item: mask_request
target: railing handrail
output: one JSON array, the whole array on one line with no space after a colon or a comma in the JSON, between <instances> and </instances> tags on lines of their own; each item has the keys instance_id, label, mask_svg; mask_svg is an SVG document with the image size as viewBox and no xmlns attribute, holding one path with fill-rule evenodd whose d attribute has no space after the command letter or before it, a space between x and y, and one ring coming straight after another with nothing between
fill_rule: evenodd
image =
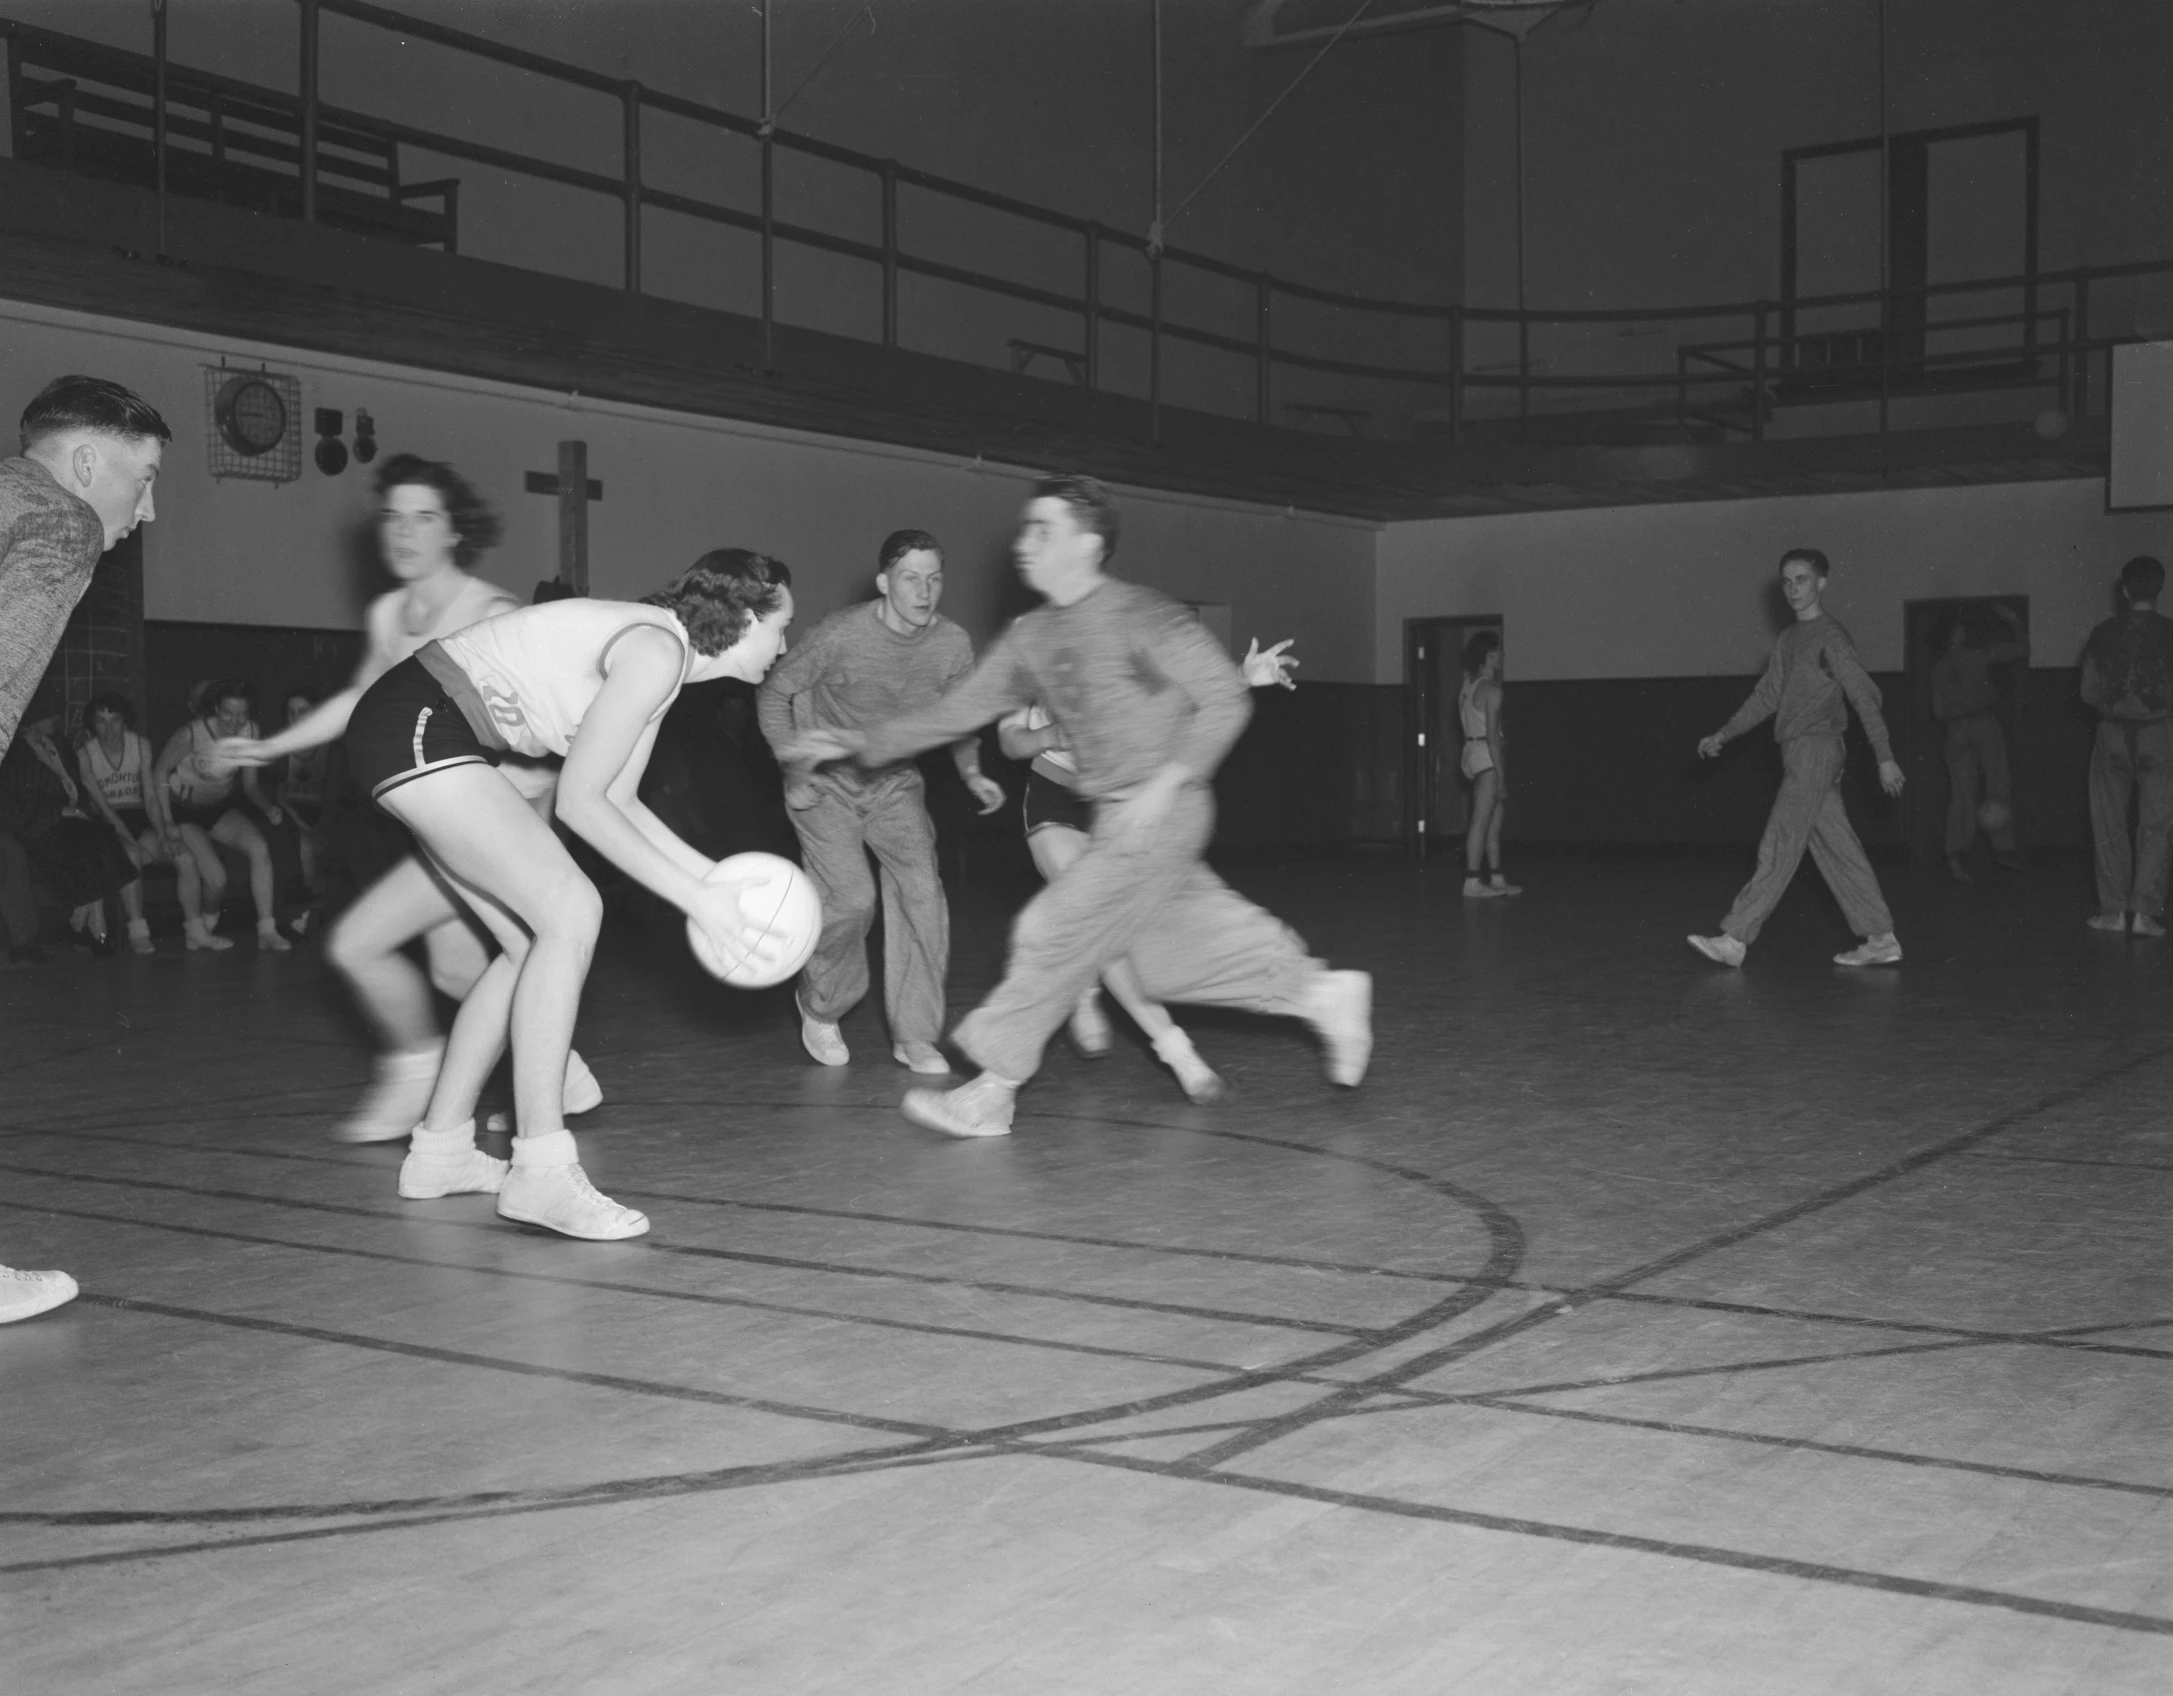
<instances>
[{"instance_id":1,"label":"railing handrail","mask_svg":"<svg viewBox=\"0 0 2173 1696\"><path fill-rule=\"evenodd\" d=\"M1760 310L1802 312L2000 289L2068 286L2087 276L2092 282L2173 271L2173 261L2137 261L2030 272L1917 287L1645 307L1524 309L1401 300L1311 285L1188 248L1163 247L1161 258L1236 282L1268 286L1281 296L1349 310L1473 323L1538 324L1661 322L1751 316ZM770 135L778 146L879 175L893 173L896 181L1145 254L1149 239L1080 215L1068 213L779 126ZM623 99L632 83L363 0L315 0L320 10L423 39L611 97ZM620 193L621 179L325 104L321 112L365 133L387 135L435 151L599 192ZM648 108L756 139L763 128L756 118L643 86L640 97ZM46 43L124 63L143 55L0 16L0 36ZM176 67L176 77L243 96L293 102L297 98L210 72Z\"/></svg>"}]
</instances>

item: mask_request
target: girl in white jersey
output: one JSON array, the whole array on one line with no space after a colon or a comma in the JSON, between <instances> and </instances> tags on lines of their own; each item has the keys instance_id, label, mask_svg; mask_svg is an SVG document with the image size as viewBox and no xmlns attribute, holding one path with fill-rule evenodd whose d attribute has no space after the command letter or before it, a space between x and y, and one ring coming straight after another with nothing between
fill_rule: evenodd
<instances>
[{"instance_id":1,"label":"girl in white jersey","mask_svg":"<svg viewBox=\"0 0 2173 1696\"><path fill-rule=\"evenodd\" d=\"M340 917L327 939L326 956L347 980L381 1044L373 1086L334 1134L343 1141L369 1142L405 1139L422 1117L445 1050L431 990L462 1001L489 964L489 950L452 892L420 856L408 855L372 884ZM384 563L402 586L374 599L366 614L367 648L353 680L273 738L223 743L216 754L232 764L261 765L339 740L366 688L428 642L521 607L519 599L469 569L502 533L499 516L453 466L402 453L387 460L378 472L378 534ZM580 1114L602 1103L601 1088L577 1053L568 1053L564 1111ZM547 818L556 777L555 767L530 764L504 767L507 777ZM425 943L427 978L404 951L419 936Z\"/></svg>"},{"instance_id":2,"label":"girl in white jersey","mask_svg":"<svg viewBox=\"0 0 2173 1696\"><path fill-rule=\"evenodd\" d=\"M1459 711L1463 740L1460 769L1473 788L1465 841L1467 872L1462 894L1476 898L1506 897L1521 893L1520 887L1505 881L1501 869L1501 831L1507 791L1501 715L1501 641L1497 632L1481 629L1466 642L1463 659L1466 677L1459 694Z\"/></svg>"},{"instance_id":3,"label":"girl in white jersey","mask_svg":"<svg viewBox=\"0 0 2173 1696\"><path fill-rule=\"evenodd\" d=\"M601 898L559 840L502 774L506 755L564 755L557 816L628 875L731 944L761 948L731 885L705 882L715 864L680 841L637 797L659 722L683 685L731 675L757 683L779 656L793 608L786 567L746 550L718 550L643 603L562 600L519 610L432 642L375 681L354 709L345 743L352 774L405 826L502 945L458 1012L429 1104L401 1170L400 1194L412 1198L496 1192L501 1216L589 1239L617 1239L645 1233L647 1218L600 1195L589 1185L561 1116L566 1053L601 918ZM475 1148L475 1104L510 1034L517 1128L510 1167Z\"/></svg>"}]
</instances>

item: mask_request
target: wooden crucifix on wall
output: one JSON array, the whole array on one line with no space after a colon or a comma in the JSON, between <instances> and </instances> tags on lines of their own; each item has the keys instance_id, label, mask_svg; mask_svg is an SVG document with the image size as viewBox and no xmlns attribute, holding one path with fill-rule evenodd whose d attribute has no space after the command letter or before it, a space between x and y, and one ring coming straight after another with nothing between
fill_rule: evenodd
<instances>
[{"instance_id":1,"label":"wooden crucifix on wall","mask_svg":"<svg viewBox=\"0 0 2173 1696\"><path fill-rule=\"evenodd\" d=\"M587 444L582 439L559 442L557 473L531 471L525 474L525 490L532 494L556 495L559 508L559 551L557 584L567 593L586 596L589 592L588 547L588 504L603 499L603 483L587 475Z\"/></svg>"}]
</instances>

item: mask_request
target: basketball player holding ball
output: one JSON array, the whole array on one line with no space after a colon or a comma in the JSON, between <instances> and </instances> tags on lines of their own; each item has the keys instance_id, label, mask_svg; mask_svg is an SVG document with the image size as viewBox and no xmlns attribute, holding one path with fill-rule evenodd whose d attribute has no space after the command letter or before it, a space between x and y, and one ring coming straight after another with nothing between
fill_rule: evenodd
<instances>
[{"instance_id":1,"label":"basketball player holding ball","mask_svg":"<svg viewBox=\"0 0 2173 1696\"><path fill-rule=\"evenodd\" d=\"M518 610L432 642L375 681L356 705L345 740L353 775L402 824L503 947L455 1017L428 1108L400 1171L399 1192L410 1200L495 1192L501 1216L592 1241L643 1235L648 1218L599 1194L587 1180L562 1117L566 1056L601 917L601 898L550 828L496 767L502 755L563 756L557 817L633 879L726 940L747 930L734 886L706 881L715 867L661 824L636 794L662 717L685 684L731 676L756 684L780 655L793 609L788 568L767 556L729 548L708 553L665 588L637 603L565 599ZM476 1098L511 1035L517 1132L509 1165L475 1148Z\"/></svg>"}]
</instances>

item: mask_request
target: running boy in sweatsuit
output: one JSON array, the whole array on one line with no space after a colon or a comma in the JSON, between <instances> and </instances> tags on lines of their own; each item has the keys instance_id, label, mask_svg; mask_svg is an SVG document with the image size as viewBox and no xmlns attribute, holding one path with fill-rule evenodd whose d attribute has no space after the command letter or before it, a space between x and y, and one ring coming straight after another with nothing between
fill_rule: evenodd
<instances>
[{"instance_id":1,"label":"running boy in sweatsuit","mask_svg":"<svg viewBox=\"0 0 2173 1696\"><path fill-rule=\"evenodd\" d=\"M1250 715L1246 679L1187 609L1154 590L1108 577L1103 569L1119 535L1116 508L1093 478L1052 477L1036 485L1013 552L1023 579L1049 603L1021 618L990 647L974 671L930 707L858 729L812 730L778 751L787 763L846 759L877 768L961 736L1013 709L1040 701L1067 739L1094 814L1088 849L1029 903L1015 923L1006 978L955 1030L956 1044L984 1070L953 1091L912 1090L902 1105L907 1118L957 1137L1009 1134L1017 1089L1038 1070L1046 1043L1111 961L1128 957L1149 997L1300 1017L1322 1037L1330 1080L1348 1087L1361 1082L1371 1053L1371 979L1365 972L1328 970L1286 926L1224 885L1200 860L1212 833L1211 776Z\"/></svg>"},{"instance_id":2,"label":"running boy in sweatsuit","mask_svg":"<svg viewBox=\"0 0 2173 1696\"><path fill-rule=\"evenodd\" d=\"M1881 786L1890 797L1901 793L1905 777L1892 755L1877 688L1859 662L1847 631L1820 610L1830 568L1822 551L1803 547L1784 554L1780 564L1781 588L1796 621L1779 639L1763 676L1746 702L1720 730L1698 742L1700 757L1715 758L1726 744L1771 716L1782 754L1784 778L1761 840L1754 877L1740 891L1717 936L1691 935L1690 944L1714 962L1737 967L1799 867L1806 846L1863 945L1835 956L1835 963L1850 967L1900 963L1902 952L1875 876L1845 812L1839 786L1843 770L1847 704L1853 704L1878 758Z\"/></svg>"}]
</instances>

